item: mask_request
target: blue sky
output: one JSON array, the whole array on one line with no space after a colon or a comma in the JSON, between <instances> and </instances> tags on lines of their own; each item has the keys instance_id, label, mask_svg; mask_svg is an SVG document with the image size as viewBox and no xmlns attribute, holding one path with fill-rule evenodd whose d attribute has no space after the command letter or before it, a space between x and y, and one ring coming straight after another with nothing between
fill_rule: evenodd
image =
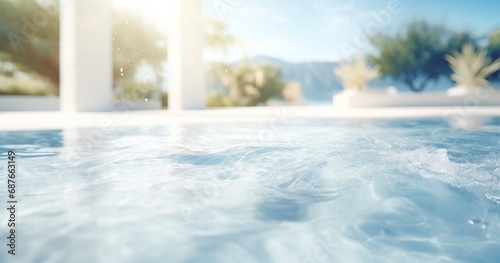
<instances>
[{"instance_id":1,"label":"blue sky","mask_svg":"<svg viewBox=\"0 0 500 263\"><path fill-rule=\"evenodd\" d=\"M457 30L468 30L479 36L484 35L496 28L500 28L500 1L494 0L381 0L205 0L205 10L207 14L221 19L227 23L229 31L234 35L244 40L245 49L249 56L260 55L267 55L294 62L303 61L337 61L349 56L353 51L370 52L371 48L363 43L366 33L377 32L393 33L402 28L404 24L415 19L423 19L436 23L441 23ZM242 52L236 49L224 56L211 52L207 55L209 60L235 60L242 57ZM373 14L386 14L385 20L379 20ZM391 15L388 20L387 12Z\"/></svg>"},{"instance_id":2,"label":"blue sky","mask_svg":"<svg viewBox=\"0 0 500 263\"><path fill-rule=\"evenodd\" d=\"M434 23L441 23L457 30L468 30L479 36L484 36L496 28L500 28L500 0L205 0L205 14L220 19L227 23L230 33L244 40L245 50L249 56L262 55L271 56L294 62L305 61L338 61L347 57L352 53L345 51L354 46L354 51L372 52L371 47L364 45L356 45L356 40L360 40L360 36L365 36L366 31L393 33L402 28L407 23L415 19L424 19ZM155 24L162 30L167 31L167 20L170 0L112 0L115 6L145 14L145 19ZM234 61L242 58L243 52L236 48L227 55L208 50L205 55L208 61L219 60ZM373 14L391 12L389 23L380 24ZM395 3L397 12L389 7L390 3Z\"/></svg>"}]
</instances>

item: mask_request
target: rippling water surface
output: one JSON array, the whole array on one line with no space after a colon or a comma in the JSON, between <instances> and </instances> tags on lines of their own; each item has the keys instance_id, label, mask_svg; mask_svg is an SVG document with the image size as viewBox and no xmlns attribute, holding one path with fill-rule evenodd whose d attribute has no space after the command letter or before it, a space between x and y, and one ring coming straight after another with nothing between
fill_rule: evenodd
<instances>
[{"instance_id":1,"label":"rippling water surface","mask_svg":"<svg viewBox=\"0 0 500 263\"><path fill-rule=\"evenodd\" d=\"M277 123L215 124L130 128L44 131L0 132L0 156L4 161L8 150L16 151L18 157L18 254L14 260L7 255L5 244L1 245L0 262L221 262L291 263L298 262L500 262L500 120L491 120L475 131L465 131L438 120L372 121L290 120ZM6 165L0 165L0 202L6 204ZM0 213L1 237L6 236L7 213Z\"/></svg>"}]
</instances>

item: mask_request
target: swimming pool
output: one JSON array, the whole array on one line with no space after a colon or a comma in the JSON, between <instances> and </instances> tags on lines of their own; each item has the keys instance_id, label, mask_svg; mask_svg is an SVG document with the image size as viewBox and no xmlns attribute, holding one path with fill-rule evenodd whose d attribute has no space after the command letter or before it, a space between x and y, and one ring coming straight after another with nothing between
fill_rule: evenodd
<instances>
[{"instance_id":1,"label":"swimming pool","mask_svg":"<svg viewBox=\"0 0 500 263\"><path fill-rule=\"evenodd\" d=\"M491 119L473 132L452 126L441 120L374 120L286 119L278 122L219 124L193 124L122 128L0 132L0 155L6 161L8 151L15 151L18 157L18 254L14 259L7 254L5 244L1 245L0 262L289 262L500 262L500 119ZM1 165L1 204L6 201L6 165ZM1 213L0 222L7 222L7 214ZM2 238L8 233L1 227Z\"/></svg>"}]
</instances>

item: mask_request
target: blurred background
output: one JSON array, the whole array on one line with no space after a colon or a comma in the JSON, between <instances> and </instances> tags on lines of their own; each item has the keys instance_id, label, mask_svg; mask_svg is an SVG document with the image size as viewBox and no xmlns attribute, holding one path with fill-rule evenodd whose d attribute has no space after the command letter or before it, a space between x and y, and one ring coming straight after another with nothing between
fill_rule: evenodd
<instances>
[{"instance_id":1,"label":"blurred background","mask_svg":"<svg viewBox=\"0 0 500 263\"><path fill-rule=\"evenodd\" d=\"M462 0L424 1L396 0L382 1L354 0L350 1L330 0L273 1L255 0L206 0L204 4L204 19L206 44L205 57L207 100L207 107L325 104L331 103L331 97L343 90L342 83L332 70L342 63L359 56L366 57L369 64L380 65L380 77L369 83L373 88L393 86L400 92L443 92L454 85L450 77L452 72L444 56L461 50L466 43L478 50L483 48L492 59L500 58L500 2L485 0L468 1ZM0 0L0 95L47 96L59 96L59 16L57 8L52 8L55 0ZM162 108L168 108L168 20L169 0L113 0L113 92L115 100L160 101ZM42 10L50 14L45 21L38 21L34 14ZM488 78L494 86L498 84L500 76L498 72ZM44 26L34 27L35 22Z\"/></svg>"}]
</instances>

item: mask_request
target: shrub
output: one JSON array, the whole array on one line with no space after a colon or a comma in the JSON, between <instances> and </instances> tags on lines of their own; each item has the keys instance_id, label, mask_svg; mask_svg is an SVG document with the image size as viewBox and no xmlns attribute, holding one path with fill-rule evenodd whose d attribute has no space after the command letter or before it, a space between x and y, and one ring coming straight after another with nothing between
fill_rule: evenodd
<instances>
[{"instance_id":1,"label":"shrub","mask_svg":"<svg viewBox=\"0 0 500 263\"><path fill-rule=\"evenodd\" d=\"M344 89L351 90L364 90L368 88L367 82L378 76L380 70L380 66L376 66L370 69L366 64L364 58L360 58L355 61L349 63L341 64L338 68L334 69L334 74L340 78L343 85Z\"/></svg>"},{"instance_id":2,"label":"shrub","mask_svg":"<svg viewBox=\"0 0 500 263\"><path fill-rule=\"evenodd\" d=\"M454 51L453 55L446 55L445 58L450 64L450 66L455 73L452 75L452 79L459 85L466 87L483 87L488 85L489 83L486 78L499 70L500 70L500 58L492 62L492 58L488 57L485 50L475 51L473 45L465 45L460 53Z\"/></svg>"}]
</instances>

